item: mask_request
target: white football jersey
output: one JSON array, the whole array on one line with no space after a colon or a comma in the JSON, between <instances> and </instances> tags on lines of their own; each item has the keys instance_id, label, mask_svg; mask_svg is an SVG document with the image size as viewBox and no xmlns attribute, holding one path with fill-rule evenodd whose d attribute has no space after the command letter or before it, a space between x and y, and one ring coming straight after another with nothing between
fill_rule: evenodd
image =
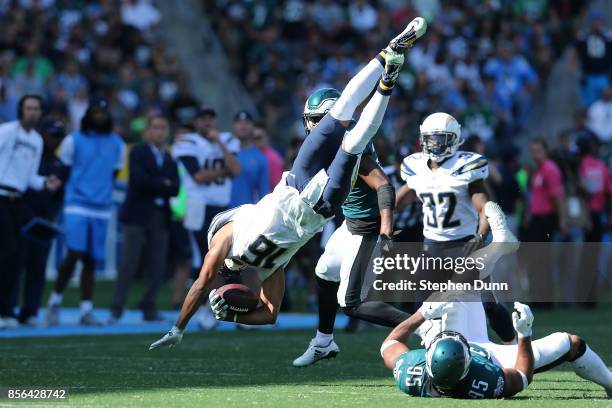
<instances>
[{"instance_id":1,"label":"white football jersey","mask_svg":"<svg viewBox=\"0 0 612 408\"><path fill-rule=\"evenodd\" d=\"M213 219L208 232L209 247L214 234L224 225L233 220L233 239L231 248L227 257L257 269L262 282L279 268L286 266L296 252L316 234L322 230L328 219L313 211L312 207L317 203L328 180L327 174L322 169L308 184L300 194L297 189L286 185L285 181L286 173L273 191L265 196L256 204L248 204L220 213Z\"/></svg>"},{"instance_id":2,"label":"white football jersey","mask_svg":"<svg viewBox=\"0 0 612 408\"><path fill-rule=\"evenodd\" d=\"M196 133L184 134L177 137L172 147L172 153L174 158L185 156L195 157L200 167L210 170L223 168L225 164L222 151L218 144L210 141ZM207 183L199 184L194 181L189 173L186 173L185 180L185 188L189 197L200 198L205 201L207 205L218 206L228 206L231 198L231 178L226 177ZM231 153L238 153L240 150L240 143L238 139L233 137L232 133L226 132L219 135L220 139Z\"/></svg>"},{"instance_id":3,"label":"white football jersey","mask_svg":"<svg viewBox=\"0 0 612 408\"><path fill-rule=\"evenodd\" d=\"M415 153L405 158L401 166L401 177L414 192L423 204L423 231L425 238L437 241L446 241L459 239L476 234L478 227L478 215L472 204L468 188L469 184L480 179L485 179L488 175L488 163L487 159L476 153L457 151L454 155L445 161L440 168L434 171L428 166L428 159L423 153Z\"/></svg>"}]
</instances>

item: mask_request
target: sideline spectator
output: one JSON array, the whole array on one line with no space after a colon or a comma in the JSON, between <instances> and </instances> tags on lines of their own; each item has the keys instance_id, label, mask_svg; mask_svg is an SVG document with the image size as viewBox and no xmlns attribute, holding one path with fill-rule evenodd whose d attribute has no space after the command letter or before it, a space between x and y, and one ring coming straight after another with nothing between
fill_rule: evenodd
<instances>
[{"instance_id":1,"label":"sideline spectator","mask_svg":"<svg viewBox=\"0 0 612 408\"><path fill-rule=\"evenodd\" d=\"M269 193L270 189L268 163L264 155L253 143L253 136L254 128L252 116L247 111L241 111L236 114L234 120L233 133L233 137L237 137L240 142L240 150L237 155L241 168L241 173L232 180L232 185L230 207L235 207L244 204L251 204L255 203L264 196Z\"/></svg>"},{"instance_id":2,"label":"sideline spectator","mask_svg":"<svg viewBox=\"0 0 612 408\"><path fill-rule=\"evenodd\" d=\"M597 136L602 143L607 143L612 141L612 87L607 87L602 91L600 99L594 102L588 109L587 116L588 114L588 126Z\"/></svg>"},{"instance_id":3,"label":"sideline spectator","mask_svg":"<svg viewBox=\"0 0 612 408\"><path fill-rule=\"evenodd\" d=\"M237 176L240 172L240 164L236 156L240 148L240 142L229 134L220 135L216 128L216 113L213 109L204 107L199 112L195 120L196 133L179 135L173 146L173 156L186 168L185 185L187 196L187 211L184 224L186 228L192 232L200 250L200 257L204 256L208 250L207 237L208 228L215 215L227 209L230 203L231 195L231 177Z\"/></svg>"},{"instance_id":4,"label":"sideline spectator","mask_svg":"<svg viewBox=\"0 0 612 408\"><path fill-rule=\"evenodd\" d=\"M255 146L260 149L268 162L269 176L269 183L270 189L274 189L274 188L282 178L282 174L284 170L284 161L282 157L275 149L270 146L268 133L262 124L256 124L253 133L253 138Z\"/></svg>"},{"instance_id":5,"label":"sideline spectator","mask_svg":"<svg viewBox=\"0 0 612 408\"><path fill-rule=\"evenodd\" d=\"M66 185L64 213L64 228L66 244L68 252L58 270L58 276L47 304L47 321L49 325L59 324L59 313L64 293L78 261L82 261L81 282L80 325L100 325L101 323L93 314L93 297L96 263L104 260L107 229L111 213L113 184L118 172L124 165L125 145L121 138L113 132L113 119L109 110L109 102L103 98L93 98L82 120L80 131L75 132L66 137L61 144L59 156L63 164L70 167L70 175Z\"/></svg>"},{"instance_id":6,"label":"sideline spectator","mask_svg":"<svg viewBox=\"0 0 612 408\"><path fill-rule=\"evenodd\" d=\"M42 111L42 98L37 95L24 95L18 103L18 120L0 125L0 310L0 327L18 327L18 321L13 309L12 305L15 294L20 263L21 230L24 224L24 207L25 203L22 195L28 187L39 191L45 188L51 191L56 191L61 185L61 181L55 176L43 177L38 175L43 146L42 138L35 129L40 119Z\"/></svg>"},{"instance_id":7,"label":"sideline spectator","mask_svg":"<svg viewBox=\"0 0 612 408\"><path fill-rule=\"evenodd\" d=\"M130 152L129 180L126 198L121 209L120 217L123 227L123 250L111 307L111 322L118 321L121 317L133 276L141 264L149 283L143 294L139 305L143 313L143 321L159 321L163 320L156 306L156 298L166 270L170 220L169 198L178 194L179 188L179 177L176 163L165 149L165 145L169 132L169 122L164 116L153 116L148 119L144 143L136 145Z\"/></svg>"},{"instance_id":8,"label":"sideline spectator","mask_svg":"<svg viewBox=\"0 0 612 408\"><path fill-rule=\"evenodd\" d=\"M550 242L552 242L556 231L560 231L564 236L567 232L567 222L566 218L562 175L558 166L548 158L548 150L546 142L541 139L533 139L529 147L532 158L536 165L536 169L531 176L530 184L531 200L529 207L530 218L529 225L528 241L540 244L527 245L530 254L527 258L528 275L530 283L529 287L533 299L544 300L540 305L544 307L551 307L550 301L552 297L552 259Z\"/></svg>"},{"instance_id":9,"label":"sideline spectator","mask_svg":"<svg viewBox=\"0 0 612 408\"><path fill-rule=\"evenodd\" d=\"M37 317L43 294L47 261L53 238L53 236L41 238L24 240L22 252L22 264L25 274L23 285L23 300L19 315L19 323L28 326L39 326L43 323L38 321ZM53 175L65 181L65 168L55 153L66 133L64 122L51 117L43 119L40 130L44 145L38 174L44 176ZM29 189L24 196L26 204L26 222L31 221L42 220L54 222L61 209L63 202L63 194L60 190L56 191L37 191ZM15 304L19 303L17 298Z\"/></svg>"},{"instance_id":10,"label":"sideline spectator","mask_svg":"<svg viewBox=\"0 0 612 408\"><path fill-rule=\"evenodd\" d=\"M598 11L593 11L590 16L590 28L588 31L579 33L577 39L576 46L582 69L581 99L584 106L589 106L597 99L603 90L611 85L609 77L612 73L612 33L608 30L604 28L604 17L602 13Z\"/></svg>"},{"instance_id":11,"label":"sideline spectator","mask_svg":"<svg viewBox=\"0 0 612 408\"><path fill-rule=\"evenodd\" d=\"M595 146L593 140L587 137L576 140L579 156L579 171L580 184L588 197L588 208L590 219L590 228L587 228L584 241L590 243L584 248L580 264L582 272L577 280L576 293L578 302L587 302L584 306L594 306L597 290L598 265L604 228L602 221L603 216L607 215L608 225L612 225L612 177L605 162L597 158L593 154Z\"/></svg>"}]
</instances>

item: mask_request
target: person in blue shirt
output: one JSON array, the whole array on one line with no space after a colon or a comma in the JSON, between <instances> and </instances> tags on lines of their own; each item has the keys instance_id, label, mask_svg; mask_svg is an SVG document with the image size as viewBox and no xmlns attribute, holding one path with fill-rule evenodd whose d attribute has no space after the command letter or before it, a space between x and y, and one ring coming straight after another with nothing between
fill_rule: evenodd
<instances>
[{"instance_id":1,"label":"person in blue shirt","mask_svg":"<svg viewBox=\"0 0 612 408\"><path fill-rule=\"evenodd\" d=\"M47 306L47 321L50 326L59 323L59 312L63 293L79 260L83 266L81 273L81 314L80 323L84 325L101 325L92 313L93 306L92 302L94 282L95 264L104 259L107 228L111 216L112 194L115 178L124 163L125 145L121 138L113 132L113 122L108 101L103 98L93 98L81 122L81 129L67 136L60 146L59 157L63 164L71 169L65 191L64 220L64 235L68 252L58 270L58 276Z\"/></svg>"},{"instance_id":2,"label":"person in blue shirt","mask_svg":"<svg viewBox=\"0 0 612 408\"><path fill-rule=\"evenodd\" d=\"M237 155L241 165L242 171L239 175L232 180L232 187L230 207L235 207L244 204L250 204L255 203L264 196L270 192L268 163L264 155L253 143L253 134L254 126L252 117L247 111L242 111L237 113L234 119L234 135L240 140L241 148Z\"/></svg>"}]
</instances>

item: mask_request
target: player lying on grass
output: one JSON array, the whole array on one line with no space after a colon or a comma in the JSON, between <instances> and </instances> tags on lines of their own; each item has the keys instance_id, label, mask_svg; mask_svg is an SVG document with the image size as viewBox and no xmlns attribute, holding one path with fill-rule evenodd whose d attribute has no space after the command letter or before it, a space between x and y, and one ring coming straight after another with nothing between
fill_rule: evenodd
<instances>
[{"instance_id":1,"label":"player lying on grass","mask_svg":"<svg viewBox=\"0 0 612 408\"><path fill-rule=\"evenodd\" d=\"M513 368L521 346L496 344L488 340L485 313L481 302L454 302L445 304L443 312L430 313L427 320L419 329L424 332L423 325L429 325L425 341L425 348L429 350L441 332L449 331L460 333L469 341L472 356L476 353L486 357L502 368ZM598 355L590 349L583 339L575 334L557 332L531 342L534 358L534 374L547 371L561 364L568 362L575 373L580 377L601 385L606 391L608 398L612 397L612 373ZM444 314L443 320L434 319ZM438 324L443 321L443 326Z\"/></svg>"},{"instance_id":2,"label":"player lying on grass","mask_svg":"<svg viewBox=\"0 0 612 408\"><path fill-rule=\"evenodd\" d=\"M347 85L337 102L312 130L302 144L290 172L285 174L278 186L255 205L244 205L220 214L214 218L209 231L209 249L198 277L188 292L176 324L164 337L151 345L151 349L165 345L171 346L179 343L188 321L198 309L211 281L220 272L227 274L238 274L247 267L257 270L262 282L260 293L261 306L251 312L240 314L229 311L226 302L214 290L210 292L211 306L217 319L249 324L268 324L275 323L284 293L284 268L294 254L330 220L348 195L360 155L380 126L393 87L403 63L403 52L426 31L425 20L416 17L403 32L392 40L387 48L365 66ZM370 99L354 127L349 131L355 109L368 97L378 82L377 90Z\"/></svg>"},{"instance_id":3,"label":"player lying on grass","mask_svg":"<svg viewBox=\"0 0 612 408\"><path fill-rule=\"evenodd\" d=\"M485 349L466 340L460 333L452 331L442 331L435 336L427 349L410 350L404 343L426 319L441 318L454 304L445 302L426 302L415 314L395 328L384 341L381 347L381 354L387 367L393 370L393 375L400 390L412 396L425 397L448 397L473 399L510 397L524 390L532 380L534 367L534 355L531 344L531 331L533 316L528 306L516 302L512 320L519 339L512 367L504 367L495 361Z\"/></svg>"},{"instance_id":4,"label":"player lying on grass","mask_svg":"<svg viewBox=\"0 0 612 408\"><path fill-rule=\"evenodd\" d=\"M586 343L580 336L564 332L557 332L531 342L535 358L534 367L535 374L547 371L561 364L568 362L575 373L580 377L599 384L606 390L608 397L612 397L612 373L601 359ZM448 309L443 322L443 327L437 325L440 321L431 321L431 327L427 333L427 339L435 335L437 330L449 330L461 332L467 340L487 350L495 361L503 367L511 367L517 352L517 345L502 345L491 342L488 338L485 315L482 304L477 302L454 302L452 308ZM428 339L424 344L428 344Z\"/></svg>"}]
</instances>

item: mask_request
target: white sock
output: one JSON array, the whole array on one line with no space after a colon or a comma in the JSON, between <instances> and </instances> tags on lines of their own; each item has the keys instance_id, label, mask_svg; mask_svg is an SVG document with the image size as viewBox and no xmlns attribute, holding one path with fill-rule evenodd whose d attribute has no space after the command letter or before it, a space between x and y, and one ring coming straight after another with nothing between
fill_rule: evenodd
<instances>
[{"instance_id":1,"label":"white sock","mask_svg":"<svg viewBox=\"0 0 612 408\"><path fill-rule=\"evenodd\" d=\"M50 296L48 301L48 305L60 305L62 302L63 298L63 294L53 291Z\"/></svg>"},{"instance_id":2,"label":"white sock","mask_svg":"<svg viewBox=\"0 0 612 408\"><path fill-rule=\"evenodd\" d=\"M575 373L582 378L592 381L602 386L608 390L612 390L612 373L598 355L587 346L586 351L583 355L571 363Z\"/></svg>"},{"instance_id":3,"label":"white sock","mask_svg":"<svg viewBox=\"0 0 612 408\"><path fill-rule=\"evenodd\" d=\"M355 110L368 96L373 90L384 71L383 65L376 59L372 59L369 63L354 76L349 82L343 91L340 97L331 109L329 115L338 120L348 120L352 119Z\"/></svg>"},{"instance_id":4,"label":"white sock","mask_svg":"<svg viewBox=\"0 0 612 408\"><path fill-rule=\"evenodd\" d=\"M365 148L377 131L381 124L389 101L390 96L375 92L368 103L363 110L359 120L353 129L346 134L343 143L343 149L347 152L353 154L361 154Z\"/></svg>"},{"instance_id":5,"label":"white sock","mask_svg":"<svg viewBox=\"0 0 612 408\"><path fill-rule=\"evenodd\" d=\"M92 311L93 309L93 303L92 301L88 301L84 300L80 302L80 307L81 315L84 315Z\"/></svg>"},{"instance_id":6,"label":"white sock","mask_svg":"<svg viewBox=\"0 0 612 408\"><path fill-rule=\"evenodd\" d=\"M321 332L317 330L317 331L314 344L318 346L325 346L329 344L333 339L333 333L329 334L326 334Z\"/></svg>"}]
</instances>

